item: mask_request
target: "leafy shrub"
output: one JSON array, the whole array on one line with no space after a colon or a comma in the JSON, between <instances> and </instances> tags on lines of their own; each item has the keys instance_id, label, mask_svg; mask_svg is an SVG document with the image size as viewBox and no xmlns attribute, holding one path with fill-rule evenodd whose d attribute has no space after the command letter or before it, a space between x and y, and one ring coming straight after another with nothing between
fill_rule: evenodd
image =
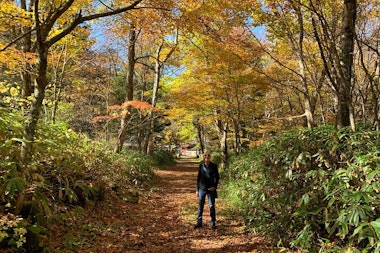
<instances>
[{"instance_id":1,"label":"leafy shrub","mask_svg":"<svg viewBox=\"0 0 380 253\"><path fill-rule=\"evenodd\" d=\"M24 221L21 217L17 217L12 214L8 214L6 215L2 215L0 219L0 245L6 245L4 246L0 246L0 248L5 248L5 246L9 246L16 249L22 248L23 244L27 243L26 242L26 238L27 230L25 227L27 226L27 222Z\"/></svg>"},{"instance_id":2,"label":"leafy shrub","mask_svg":"<svg viewBox=\"0 0 380 253\"><path fill-rule=\"evenodd\" d=\"M244 215L253 228L260 232L270 235L287 247L298 248L302 250L332 252L338 249L366 250L373 252L380 252L380 227L377 220L379 216L380 166L379 158L380 150L380 133L365 129L361 129L354 133L347 129L336 130L330 126L311 129L299 129L283 133L242 155L233 161L224 173L231 183L227 187L230 191L229 195L243 211Z\"/></svg>"},{"instance_id":3,"label":"leafy shrub","mask_svg":"<svg viewBox=\"0 0 380 253\"><path fill-rule=\"evenodd\" d=\"M7 252L43 252L43 247L39 240L41 235L45 234L45 229L37 225L30 224L27 220L23 219L21 216L17 216L11 213L1 215L0 220L0 250Z\"/></svg>"},{"instance_id":4,"label":"leafy shrub","mask_svg":"<svg viewBox=\"0 0 380 253\"><path fill-rule=\"evenodd\" d=\"M117 186L118 188L132 184L138 186L148 185L154 174L154 162L150 157L145 154L135 150L125 150L120 154L110 154L111 157L113 157L113 161L109 163L107 168L104 168L102 177L104 177L108 185L113 186Z\"/></svg>"},{"instance_id":5,"label":"leafy shrub","mask_svg":"<svg viewBox=\"0 0 380 253\"><path fill-rule=\"evenodd\" d=\"M154 162L150 157L145 154L138 151L129 150L129 151L124 153L126 156L125 163L127 166L127 176L132 183L139 185L145 184L149 184L149 183L152 178L154 174Z\"/></svg>"},{"instance_id":6,"label":"leafy shrub","mask_svg":"<svg viewBox=\"0 0 380 253\"><path fill-rule=\"evenodd\" d=\"M172 165L176 163L175 159L175 155L171 152L166 150L159 149L161 150L157 150L152 153L151 156L157 166L168 166Z\"/></svg>"},{"instance_id":7,"label":"leafy shrub","mask_svg":"<svg viewBox=\"0 0 380 253\"><path fill-rule=\"evenodd\" d=\"M219 164L221 164L222 160L222 155L220 151L212 151L211 155L211 159L214 163ZM203 157L201 154L200 159L203 159Z\"/></svg>"}]
</instances>

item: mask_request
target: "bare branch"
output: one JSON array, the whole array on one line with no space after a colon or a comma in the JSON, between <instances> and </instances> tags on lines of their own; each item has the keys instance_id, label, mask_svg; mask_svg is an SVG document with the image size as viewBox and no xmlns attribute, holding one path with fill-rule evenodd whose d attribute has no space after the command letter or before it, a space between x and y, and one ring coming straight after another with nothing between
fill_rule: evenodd
<instances>
[{"instance_id":1,"label":"bare branch","mask_svg":"<svg viewBox=\"0 0 380 253\"><path fill-rule=\"evenodd\" d=\"M98 0L100 3L108 9L112 11L116 10L111 7L107 5L107 4L100 0Z\"/></svg>"}]
</instances>

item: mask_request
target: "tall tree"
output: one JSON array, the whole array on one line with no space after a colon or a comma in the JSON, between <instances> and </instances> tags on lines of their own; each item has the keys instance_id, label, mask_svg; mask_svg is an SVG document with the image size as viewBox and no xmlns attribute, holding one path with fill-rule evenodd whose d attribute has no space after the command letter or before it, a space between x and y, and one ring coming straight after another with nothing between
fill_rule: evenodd
<instances>
[{"instance_id":1,"label":"tall tree","mask_svg":"<svg viewBox=\"0 0 380 253\"><path fill-rule=\"evenodd\" d=\"M134 75L136 62L135 51L135 47L137 39L136 27L131 23L129 28L128 49L128 62L126 86L126 94L125 101L132 101L134 97ZM131 107L126 108L125 116L121 118L121 123L115 148L115 152L120 153L122 150L124 142L125 142L128 128L128 122L131 115L130 111Z\"/></svg>"},{"instance_id":2,"label":"tall tree","mask_svg":"<svg viewBox=\"0 0 380 253\"><path fill-rule=\"evenodd\" d=\"M149 101L155 107L159 98L159 94L160 84L163 73L164 66L171 57L175 50L178 41L176 33L175 12L172 12L174 1L170 0L160 1L155 5L156 9L146 8L143 12L137 13L132 17L128 15L118 19L117 25L112 29L113 37L117 37L128 44L127 57L127 76L126 85L130 92L126 93L125 101L136 100ZM136 136L131 137L138 142L139 149L145 152L149 152L153 137L154 129L156 128L157 118L161 115L156 111L150 111L150 113L140 119L143 127L139 127L139 132L127 131L133 126L124 124L128 122L137 126L138 122L125 121L121 123L115 151L120 152L127 137L127 135L136 134ZM150 80L142 81L146 76L146 72L150 72ZM136 29L134 38L131 38L131 29ZM138 85L143 82L141 89L135 92L134 87L138 89Z\"/></svg>"},{"instance_id":3,"label":"tall tree","mask_svg":"<svg viewBox=\"0 0 380 253\"><path fill-rule=\"evenodd\" d=\"M318 44L321 56L327 76L336 93L337 101L336 124L337 128L349 126L355 131L354 112L352 103L353 61L357 5L356 0L347 0L329 5L316 1L311 0L309 1L312 12L312 19L315 37ZM327 10L331 10L332 17L326 16ZM340 8L344 9L340 15L337 10ZM331 9L325 9L329 7Z\"/></svg>"},{"instance_id":4,"label":"tall tree","mask_svg":"<svg viewBox=\"0 0 380 253\"><path fill-rule=\"evenodd\" d=\"M358 8L359 9L356 33L357 43L357 58L355 72L357 83L355 86L357 88L353 95L357 96L356 100L360 109L355 115L358 121L359 119L364 123L369 123L373 125L375 129L379 130L380 128L380 77L380 57L379 38L380 34L379 25L379 1L361 1Z\"/></svg>"},{"instance_id":5,"label":"tall tree","mask_svg":"<svg viewBox=\"0 0 380 253\"><path fill-rule=\"evenodd\" d=\"M343 96L340 99L340 113L338 113L337 124L338 127L345 126L351 126L351 130L355 130L355 124L354 111L352 102L353 72L353 61L355 38L355 33L357 10L357 0L344 0L343 17L342 24L343 32L341 44L340 46L341 50L341 54L340 59L342 67L342 82L338 96Z\"/></svg>"},{"instance_id":6,"label":"tall tree","mask_svg":"<svg viewBox=\"0 0 380 253\"><path fill-rule=\"evenodd\" d=\"M158 99L158 95L160 86L161 79L163 74L163 69L165 65L175 51L178 44L178 30L174 36L174 41L167 42L163 37L160 43L157 47L155 56L154 57L154 74L153 89L151 103L153 107L156 107ZM145 142L144 151L148 153L153 149L150 145L152 142L152 137L155 125L154 126L155 118L154 113L152 110L149 115L150 119L150 124L147 132L145 136Z\"/></svg>"}]
</instances>

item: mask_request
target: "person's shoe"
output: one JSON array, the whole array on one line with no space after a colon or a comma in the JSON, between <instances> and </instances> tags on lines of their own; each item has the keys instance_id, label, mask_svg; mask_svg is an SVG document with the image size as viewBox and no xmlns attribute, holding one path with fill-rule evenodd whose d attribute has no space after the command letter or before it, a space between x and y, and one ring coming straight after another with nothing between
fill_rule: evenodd
<instances>
[{"instance_id":1,"label":"person's shoe","mask_svg":"<svg viewBox=\"0 0 380 253\"><path fill-rule=\"evenodd\" d=\"M214 222L212 225L211 223L211 229L215 230L216 228L216 226Z\"/></svg>"},{"instance_id":2,"label":"person's shoe","mask_svg":"<svg viewBox=\"0 0 380 253\"><path fill-rule=\"evenodd\" d=\"M202 224L201 223L197 223L194 227L194 229L202 228Z\"/></svg>"}]
</instances>

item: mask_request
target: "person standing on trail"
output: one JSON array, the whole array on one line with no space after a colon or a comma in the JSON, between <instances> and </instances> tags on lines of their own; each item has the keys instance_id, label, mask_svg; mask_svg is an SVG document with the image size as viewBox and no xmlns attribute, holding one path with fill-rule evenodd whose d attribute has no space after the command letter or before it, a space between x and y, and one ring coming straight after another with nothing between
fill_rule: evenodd
<instances>
[{"instance_id":1,"label":"person standing on trail","mask_svg":"<svg viewBox=\"0 0 380 253\"><path fill-rule=\"evenodd\" d=\"M194 228L196 229L202 227L202 218L205 201L206 195L208 199L208 203L210 211L211 223L211 228L216 230L216 221L215 200L217 197L217 189L219 181L219 174L217 166L215 163L211 162L211 157L209 151L205 151L203 155L203 161L199 164L199 168L198 172L197 181L196 195L198 199L198 211L197 222Z\"/></svg>"}]
</instances>

